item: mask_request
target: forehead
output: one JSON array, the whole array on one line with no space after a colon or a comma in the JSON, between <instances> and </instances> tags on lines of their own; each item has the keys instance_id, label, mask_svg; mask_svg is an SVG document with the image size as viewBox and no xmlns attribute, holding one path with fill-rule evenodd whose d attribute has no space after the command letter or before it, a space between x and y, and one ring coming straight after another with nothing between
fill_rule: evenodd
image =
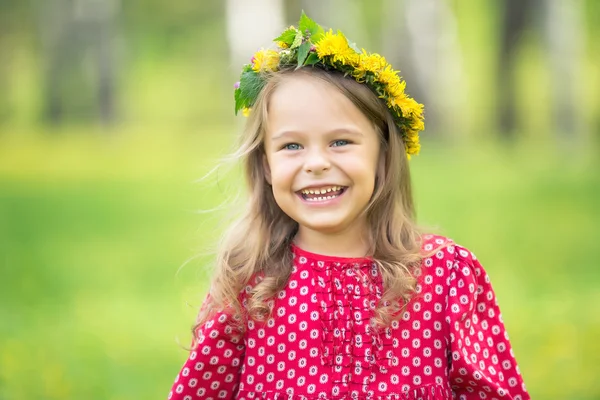
<instances>
[{"instance_id":1,"label":"forehead","mask_svg":"<svg viewBox=\"0 0 600 400\"><path fill-rule=\"evenodd\" d=\"M305 74L291 74L282 79L272 93L268 101L267 122L267 137L272 136L279 131L292 131L316 134L338 130L345 127L353 127L361 132L374 131L373 125L360 109L337 88L332 84L319 78Z\"/></svg>"}]
</instances>

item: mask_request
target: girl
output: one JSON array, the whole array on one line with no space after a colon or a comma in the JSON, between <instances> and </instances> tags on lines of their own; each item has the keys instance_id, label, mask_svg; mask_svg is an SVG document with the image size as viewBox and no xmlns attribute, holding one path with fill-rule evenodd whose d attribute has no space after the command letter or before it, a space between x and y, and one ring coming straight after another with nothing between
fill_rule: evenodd
<instances>
[{"instance_id":1,"label":"girl","mask_svg":"<svg viewBox=\"0 0 600 400\"><path fill-rule=\"evenodd\" d=\"M169 399L413 399L529 399L512 352L488 276L473 254L445 237L421 234L415 225L407 158L419 151L418 132L423 129L422 106L403 93L405 84L382 56L357 51L341 33L326 32L303 14L298 29L292 26L276 39L277 50L261 50L245 68L235 91L236 109L250 115L238 155L243 161L249 193L247 209L225 237L217 259L217 271L195 328L193 348L169 395Z\"/></svg>"}]
</instances>

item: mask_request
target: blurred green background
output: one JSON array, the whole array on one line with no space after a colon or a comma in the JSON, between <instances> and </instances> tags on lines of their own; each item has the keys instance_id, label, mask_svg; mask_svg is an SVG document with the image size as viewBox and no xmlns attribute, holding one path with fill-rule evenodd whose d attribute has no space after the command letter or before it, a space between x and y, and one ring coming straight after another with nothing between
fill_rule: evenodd
<instances>
[{"instance_id":1,"label":"blurred green background","mask_svg":"<svg viewBox=\"0 0 600 400\"><path fill-rule=\"evenodd\" d=\"M422 154L411 161L419 222L475 251L492 278L524 379L534 399L599 399L600 271L596 257L600 232L600 3L594 0L470 0L282 1L278 0L236 1L0 0L0 399L163 399L185 358L194 316L206 289L212 258L210 251L229 212L222 205L240 188L237 169L220 169L207 180L197 183L230 149L244 121L234 118L232 88L242 63L284 27L297 21L301 8L322 24L339 27L361 46L386 55L409 81L407 91L425 104L427 112Z\"/></svg>"}]
</instances>

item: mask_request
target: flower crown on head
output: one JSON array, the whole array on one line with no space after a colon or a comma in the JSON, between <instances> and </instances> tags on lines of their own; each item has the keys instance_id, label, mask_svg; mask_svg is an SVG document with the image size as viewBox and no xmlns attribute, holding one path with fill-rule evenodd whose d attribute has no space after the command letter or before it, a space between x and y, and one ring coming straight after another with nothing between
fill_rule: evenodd
<instances>
[{"instance_id":1,"label":"flower crown on head","mask_svg":"<svg viewBox=\"0 0 600 400\"><path fill-rule=\"evenodd\" d=\"M359 50L355 44L349 42L342 32L325 31L320 25L306 16L303 11L298 28L291 26L278 37L274 39L278 49L260 49L252 58L250 63L243 66L240 81L235 84L235 113L241 110L247 117L266 81L264 73L274 72L286 67L320 66L326 69L339 71L354 78L357 82L366 84L385 102L401 131L407 155L418 155L420 148L418 133L424 129L423 105L418 103L404 92L406 84L382 55Z\"/></svg>"}]
</instances>

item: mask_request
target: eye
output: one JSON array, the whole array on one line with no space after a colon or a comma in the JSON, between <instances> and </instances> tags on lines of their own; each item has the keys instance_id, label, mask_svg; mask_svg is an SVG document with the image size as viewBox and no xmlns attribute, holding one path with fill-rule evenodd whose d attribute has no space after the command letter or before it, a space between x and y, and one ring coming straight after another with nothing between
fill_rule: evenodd
<instances>
[{"instance_id":1,"label":"eye","mask_svg":"<svg viewBox=\"0 0 600 400\"><path fill-rule=\"evenodd\" d=\"M301 145L297 143L288 143L283 146L282 149L287 150L297 150L301 149Z\"/></svg>"},{"instance_id":2,"label":"eye","mask_svg":"<svg viewBox=\"0 0 600 400\"><path fill-rule=\"evenodd\" d=\"M346 140L337 140L333 142L332 145L334 147L344 146L350 144L350 141Z\"/></svg>"}]
</instances>

